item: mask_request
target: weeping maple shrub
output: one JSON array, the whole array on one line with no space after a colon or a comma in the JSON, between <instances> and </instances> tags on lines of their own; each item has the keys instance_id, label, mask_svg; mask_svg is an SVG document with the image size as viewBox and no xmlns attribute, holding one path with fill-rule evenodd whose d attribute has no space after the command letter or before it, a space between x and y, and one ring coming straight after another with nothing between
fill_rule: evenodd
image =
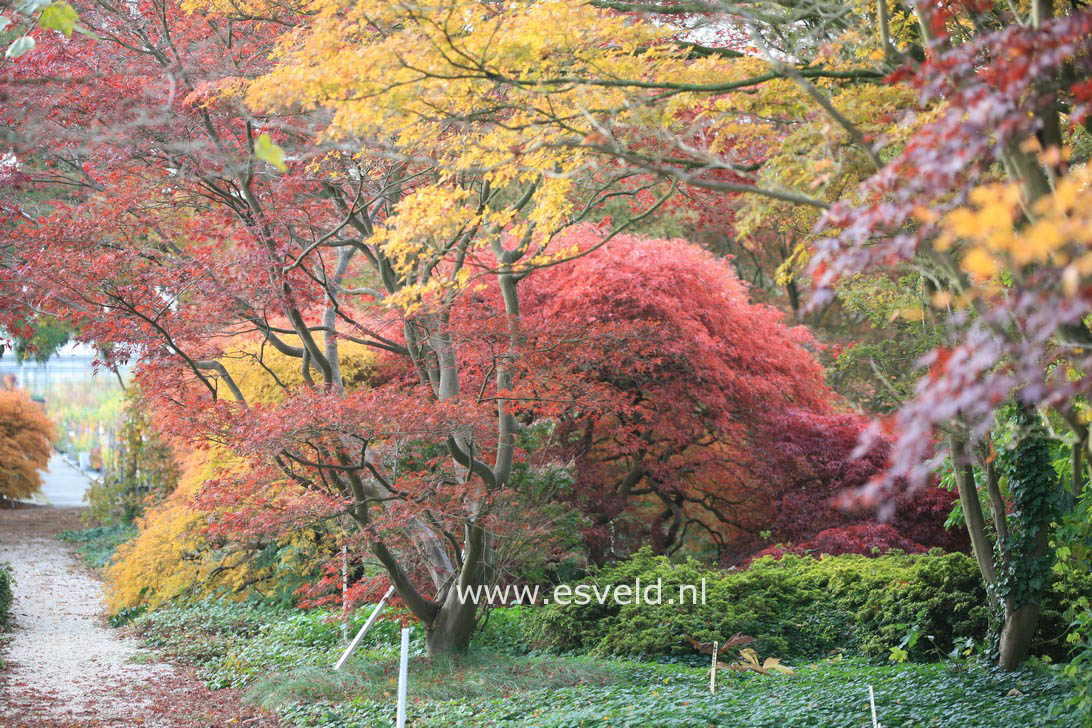
<instances>
[{"instance_id":1,"label":"weeping maple shrub","mask_svg":"<svg viewBox=\"0 0 1092 728\"><path fill-rule=\"evenodd\" d=\"M749 303L746 288L727 262L686 241L621 236L602 246L603 234L592 225L571 230L563 242L585 253L571 263L538 271L527 281L525 318L534 325L572 328L572 335L596 348L596 356L572 360L580 369L573 374L607 389L614 407L595 411L570 406L559 415L556 449L576 467L574 502L591 520L583 535L593 562L624 556L646 542L661 554L687 547L711 551L721 562L734 563L770 542L805 542L822 531L836 553L871 553L875 547L922 551L931 545L960 550L965 544L942 527L954 497L933 487L902 497L887 512L842 510L836 501L843 491L861 486L884 470L889 447L881 442L859 457L854 452L868 420L844 410L811 350L816 345L807 329L787 326L777 308Z\"/></svg>"},{"instance_id":2,"label":"weeping maple shrub","mask_svg":"<svg viewBox=\"0 0 1092 728\"><path fill-rule=\"evenodd\" d=\"M21 390L0 391L0 462L3 466L0 470L0 498L15 499L27 498L37 492L42 484L41 471L47 468L52 448L51 444L55 436L54 427L39 404L33 401Z\"/></svg>"},{"instance_id":3,"label":"weeping maple shrub","mask_svg":"<svg viewBox=\"0 0 1092 728\"><path fill-rule=\"evenodd\" d=\"M276 539L254 537L227 539L208 534L208 527L214 514L200 506L200 496L207 484L230 473L246 472L247 465L221 448L188 452L181 463L181 475L175 490L136 521L139 528L136 537L121 545L105 572L107 607L112 614L158 606L179 596L191 599L218 597L237 600L259 598L291 603L295 589L317 577L322 564L335 551L334 540L320 528L293 530Z\"/></svg>"}]
</instances>

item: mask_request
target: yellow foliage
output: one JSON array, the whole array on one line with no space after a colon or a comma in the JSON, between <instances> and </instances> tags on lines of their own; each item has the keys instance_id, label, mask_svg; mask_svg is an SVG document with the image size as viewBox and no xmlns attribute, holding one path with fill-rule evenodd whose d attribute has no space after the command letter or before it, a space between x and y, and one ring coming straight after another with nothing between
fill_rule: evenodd
<instances>
[{"instance_id":1,"label":"yellow foliage","mask_svg":"<svg viewBox=\"0 0 1092 728\"><path fill-rule=\"evenodd\" d=\"M140 605L154 607L182 594L195 598L220 595L235 599L244 599L274 579L282 580L312 570L318 557L312 532L301 532L280 544L276 562L256 559L259 550L237 547L223 548L209 541L202 533L209 516L195 507L195 499L208 480L245 469L246 465L220 448L206 451L192 451L186 459L178 487L163 503L150 510L143 519L138 520L139 534L121 546L105 573L108 609L113 613ZM307 549L290 548L303 540L307 542Z\"/></svg>"},{"instance_id":2,"label":"yellow foliage","mask_svg":"<svg viewBox=\"0 0 1092 728\"><path fill-rule=\"evenodd\" d=\"M319 557L314 547L315 533L303 530L281 545L277 563L255 562L255 550L224 548L209 542L202 532L208 522L208 514L197 509L195 501L207 481L244 472L247 463L220 446L205 450L193 450L183 458L183 470L177 487L164 502L148 511L138 522L139 534L121 547L105 573L108 608L113 612L139 605L154 606L185 592L195 597L220 594L242 599L269 577L287 572L298 574L313 568ZM277 379L290 389L304 384L299 360L253 342L240 342L220 359L250 403L275 403L285 394ZM374 354L366 346L342 340L339 344L341 370L347 389L365 384L374 362ZM306 548L290 548L298 543Z\"/></svg>"},{"instance_id":3,"label":"yellow foliage","mask_svg":"<svg viewBox=\"0 0 1092 728\"><path fill-rule=\"evenodd\" d=\"M241 341L236 345L227 347L220 360L235 381L249 404L268 404L277 402L283 397L286 389L290 391L303 385L304 381L300 359L281 353L270 345L262 346L260 342ZM374 350L364 345L341 338L338 342L339 363L343 381L347 391L366 384L375 362ZM293 335L282 335L282 341L291 346L301 347L299 339Z\"/></svg>"},{"instance_id":4,"label":"yellow foliage","mask_svg":"<svg viewBox=\"0 0 1092 728\"><path fill-rule=\"evenodd\" d=\"M826 116L813 114L813 102L800 87L789 81L761 85L753 95L731 100L743 118L736 133L754 138L758 134L771 148L771 155L758 174L759 185L769 188L806 190L810 195L831 203L854 194L862 181L875 171L871 162L843 128ZM735 231L741 239L773 235L790 253L779 266L776 281L783 285L807 268L822 209L752 195L741 198ZM915 106L912 89L863 84L840 89L831 99L832 104L868 139L885 138L888 145L897 145L910 136L923 123L924 114L913 124L897 125L894 112ZM798 119L806 121L793 123L788 134L780 124L762 122L766 119Z\"/></svg>"},{"instance_id":5,"label":"yellow foliage","mask_svg":"<svg viewBox=\"0 0 1092 728\"><path fill-rule=\"evenodd\" d=\"M206 480L220 472L213 460L224 453L195 451L188 457L176 490L161 504L152 509L138 522L139 530L137 537L121 546L105 574L108 609L113 612L143 604L153 607L199 584L220 563L210 552L200 531L206 524L206 516L191 505ZM215 585L206 583L203 590L212 590Z\"/></svg>"},{"instance_id":6,"label":"yellow foliage","mask_svg":"<svg viewBox=\"0 0 1092 728\"><path fill-rule=\"evenodd\" d=\"M935 246L941 250L956 250L956 241L961 241L960 265L969 276L988 291L996 287L996 279L1004 271L1017 276L1025 266L1051 266L1061 271L1060 280L1063 290L1069 295L1075 294L1086 279L1092 275L1092 169L1085 165L1074 169L1056 182L1053 192L1040 198L1028 212L1029 222L1022 224L1025 214L1018 184L994 184L981 186L972 191L969 205L952 211L944 219L942 232Z\"/></svg>"},{"instance_id":7,"label":"yellow foliage","mask_svg":"<svg viewBox=\"0 0 1092 728\"><path fill-rule=\"evenodd\" d=\"M389 148L397 157L416 160L436 171L432 178L416 180L372 238L408 284L384 302L409 309L470 282L457 263L480 249L500 255L505 246L516 245L521 266L545 265L562 255L548 247L574 216L574 188L600 165L595 147L612 144L611 135L670 128L696 108L694 95L684 91L661 95L660 103L643 103L630 85L619 80L724 83L769 68L757 59L733 64L714 58L687 60L685 51L666 41L674 29L593 7L582 0L524 3L493 3L476 0L447 0L427 4L365 0L313 0L306 27L282 39L275 70L252 84L247 101L262 111L328 109L333 113L324 137L367 147ZM525 191L532 195L530 203L517 204Z\"/></svg>"}]
</instances>

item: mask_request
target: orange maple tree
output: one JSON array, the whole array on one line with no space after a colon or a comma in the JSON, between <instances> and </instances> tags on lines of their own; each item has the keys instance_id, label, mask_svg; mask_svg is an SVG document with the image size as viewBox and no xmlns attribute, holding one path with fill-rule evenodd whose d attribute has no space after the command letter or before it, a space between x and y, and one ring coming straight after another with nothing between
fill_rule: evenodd
<instances>
[{"instance_id":1,"label":"orange maple tree","mask_svg":"<svg viewBox=\"0 0 1092 728\"><path fill-rule=\"evenodd\" d=\"M41 471L47 467L51 452L51 443L54 437L54 427L41 406L34 402L21 390L0 391L0 462L3 466L0 470L0 498L15 499L27 498L39 490L42 483Z\"/></svg>"}]
</instances>

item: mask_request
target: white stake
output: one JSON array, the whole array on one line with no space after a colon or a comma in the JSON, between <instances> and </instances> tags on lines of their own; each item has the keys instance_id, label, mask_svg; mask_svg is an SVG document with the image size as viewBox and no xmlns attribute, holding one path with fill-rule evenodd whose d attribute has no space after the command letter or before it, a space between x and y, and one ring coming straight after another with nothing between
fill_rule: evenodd
<instances>
[{"instance_id":1,"label":"white stake","mask_svg":"<svg viewBox=\"0 0 1092 728\"><path fill-rule=\"evenodd\" d=\"M712 650L712 659L710 681L710 690L712 695L716 694L717 661L718 655L718 642L714 640Z\"/></svg>"},{"instance_id":2,"label":"white stake","mask_svg":"<svg viewBox=\"0 0 1092 728\"><path fill-rule=\"evenodd\" d=\"M397 728L405 728L406 720L407 689L408 677L408 660L409 638L410 629L403 626L401 634L401 644L397 704L397 715L396 724Z\"/></svg>"},{"instance_id":3,"label":"white stake","mask_svg":"<svg viewBox=\"0 0 1092 728\"><path fill-rule=\"evenodd\" d=\"M333 668L335 671L340 669L358 646L363 637L368 630L378 618L388 598L394 593L395 589L392 585L384 595L371 614Z\"/></svg>"},{"instance_id":4,"label":"white stake","mask_svg":"<svg viewBox=\"0 0 1092 728\"><path fill-rule=\"evenodd\" d=\"M873 689L871 683L868 687L871 712L872 724L873 728L882 728L881 724L878 722Z\"/></svg>"}]
</instances>

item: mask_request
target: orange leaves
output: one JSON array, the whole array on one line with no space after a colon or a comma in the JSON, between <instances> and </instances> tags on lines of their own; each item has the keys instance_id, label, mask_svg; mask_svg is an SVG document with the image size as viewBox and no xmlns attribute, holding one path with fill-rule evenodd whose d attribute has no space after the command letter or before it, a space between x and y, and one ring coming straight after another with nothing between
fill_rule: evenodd
<instances>
[{"instance_id":1,"label":"orange leaves","mask_svg":"<svg viewBox=\"0 0 1092 728\"><path fill-rule=\"evenodd\" d=\"M185 96L182 101L183 106L198 108L206 108L225 100L241 100L249 82L248 80L237 76L229 76L211 81L197 83L192 91Z\"/></svg>"},{"instance_id":2,"label":"orange leaves","mask_svg":"<svg viewBox=\"0 0 1092 728\"><path fill-rule=\"evenodd\" d=\"M746 648L740 651L740 659L733 664L717 663L717 668L743 672L749 671L764 675L776 672L789 675L794 674L795 670L788 666L782 665L779 658L769 657L760 662L758 655L754 649Z\"/></svg>"},{"instance_id":3,"label":"orange leaves","mask_svg":"<svg viewBox=\"0 0 1092 728\"><path fill-rule=\"evenodd\" d=\"M41 486L41 471L47 467L52 449L51 444L54 437L54 427L39 404L30 400L24 391L0 391L0 493L0 497L15 499L26 498L34 494Z\"/></svg>"},{"instance_id":4,"label":"orange leaves","mask_svg":"<svg viewBox=\"0 0 1092 728\"><path fill-rule=\"evenodd\" d=\"M938 379L945 374L948 363L951 358L953 351L947 347L937 347L932 354L932 361L929 367L929 377L934 380Z\"/></svg>"}]
</instances>

